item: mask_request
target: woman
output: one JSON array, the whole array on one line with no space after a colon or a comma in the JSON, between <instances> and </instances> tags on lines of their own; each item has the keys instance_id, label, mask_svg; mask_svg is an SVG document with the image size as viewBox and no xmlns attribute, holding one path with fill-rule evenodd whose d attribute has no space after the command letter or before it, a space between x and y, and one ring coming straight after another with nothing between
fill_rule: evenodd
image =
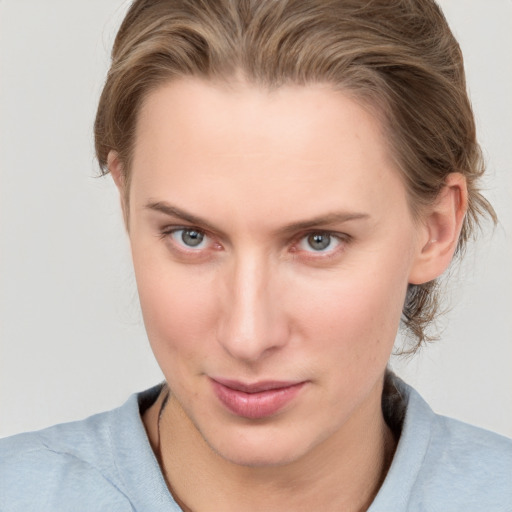
<instances>
[{"instance_id":1,"label":"woman","mask_svg":"<svg viewBox=\"0 0 512 512\"><path fill-rule=\"evenodd\" d=\"M511 442L499 436L435 415L413 390L386 370L401 319L420 345L436 312L436 281L466 244L482 214L494 212L477 188L483 169L465 84L460 51L436 5L430 2L134 1L114 44L112 66L100 101L95 126L96 148L101 167L112 175L119 190L148 338L167 382L130 399L123 407L85 420L2 442L0 505L9 510L135 510L460 510L464 509L507 510L512 497L508 478L512 467Z\"/></svg>"}]
</instances>

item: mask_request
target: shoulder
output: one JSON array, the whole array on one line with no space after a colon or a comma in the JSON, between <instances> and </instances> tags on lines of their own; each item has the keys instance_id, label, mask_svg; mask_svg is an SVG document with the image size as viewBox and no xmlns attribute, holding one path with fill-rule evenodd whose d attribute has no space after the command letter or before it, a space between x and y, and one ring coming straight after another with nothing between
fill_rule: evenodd
<instances>
[{"instance_id":1,"label":"shoulder","mask_svg":"<svg viewBox=\"0 0 512 512\"><path fill-rule=\"evenodd\" d=\"M445 495L449 503L451 498L457 502L463 502L469 505L478 503L486 506L488 510L512 510L512 440L499 435L444 416L434 415L427 449L416 486L418 496L426 496L432 488Z\"/></svg>"},{"instance_id":2,"label":"shoulder","mask_svg":"<svg viewBox=\"0 0 512 512\"><path fill-rule=\"evenodd\" d=\"M393 503L393 510L438 511L465 512L469 510L512 511L512 440L491 432L434 413L428 405L414 389L395 378L399 392L405 404L405 416L397 449L390 469L372 511L386 510Z\"/></svg>"},{"instance_id":3,"label":"shoulder","mask_svg":"<svg viewBox=\"0 0 512 512\"><path fill-rule=\"evenodd\" d=\"M94 510L133 511L122 474L118 468L119 432L131 443L145 442L138 406L137 396L133 395L122 407L80 421L58 425L36 432L21 434L0 440L0 511L61 510L89 511ZM121 422L122 429L117 428Z\"/></svg>"}]
</instances>

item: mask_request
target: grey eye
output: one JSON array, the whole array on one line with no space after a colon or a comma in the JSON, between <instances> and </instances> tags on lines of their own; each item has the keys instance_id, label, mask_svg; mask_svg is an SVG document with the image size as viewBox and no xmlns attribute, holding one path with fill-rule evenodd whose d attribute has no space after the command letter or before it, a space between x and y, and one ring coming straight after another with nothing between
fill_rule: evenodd
<instances>
[{"instance_id":1,"label":"grey eye","mask_svg":"<svg viewBox=\"0 0 512 512\"><path fill-rule=\"evenodd\" d=\"M331 243L332 239L331 235L324 233L311 233L307 238L307 243L311 249L317 251L321 251L329 247Z\"/></svg>"},{"instance_id":2,"label":"grey eye","mask_svg":"<svg viewBox=\"0 0 512 512\"><path fill-rule=\"evenodd\" d=\"M202 242L204 238L204 234L198 231L194 230L187 230L183 229L185 230L181 230L181 239L183 243L187 246L191 247L195 247L199 246Z\"/></svg>"}]
</instances>

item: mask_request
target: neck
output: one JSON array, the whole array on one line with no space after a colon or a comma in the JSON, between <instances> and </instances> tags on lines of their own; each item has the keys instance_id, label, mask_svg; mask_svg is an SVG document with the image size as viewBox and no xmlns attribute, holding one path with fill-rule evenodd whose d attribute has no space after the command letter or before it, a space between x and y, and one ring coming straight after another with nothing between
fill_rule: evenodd
<instances>
[{"instance_id":1,"label":"neck","mask_svg":"<svg viewBox=\"0 0 512 512\"><path fill-rule=\"evenodd\" d=\"M223 458L211 449L183 411L178 402L171 396L163 412L160 416L164 396L160 397L144 418L150 440L157 455L169 488L182 509L197 512L208 510L238 511L267 510L291 510L295 511L326 510L365 511L369 507L382 483L391 462L395 447L395 441L383 418L381 406L382 382L379 387L341 429L300 459L285 465L266 467L253 467L237 465Z\"/></svg>"}]
</instances>

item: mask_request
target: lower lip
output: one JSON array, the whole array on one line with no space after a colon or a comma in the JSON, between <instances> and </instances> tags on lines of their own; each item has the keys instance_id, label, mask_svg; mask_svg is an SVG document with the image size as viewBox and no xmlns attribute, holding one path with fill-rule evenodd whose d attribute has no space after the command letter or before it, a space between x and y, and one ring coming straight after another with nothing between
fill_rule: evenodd
<instances>
[{"instance_id":1,"label":"lower lip","mask_svg":"<svg viewBox=\"0 0 512 512\"><path fill-rule=\"evenodd\" d=\"M296 397L304 385L305 382L255 393L248 393L228 387L214 380L211 380L215 394L220 401L229 411L238 416L250 419L259 419L269 417L275 414L281 410Z\"/></svg>"}]
</instances>

